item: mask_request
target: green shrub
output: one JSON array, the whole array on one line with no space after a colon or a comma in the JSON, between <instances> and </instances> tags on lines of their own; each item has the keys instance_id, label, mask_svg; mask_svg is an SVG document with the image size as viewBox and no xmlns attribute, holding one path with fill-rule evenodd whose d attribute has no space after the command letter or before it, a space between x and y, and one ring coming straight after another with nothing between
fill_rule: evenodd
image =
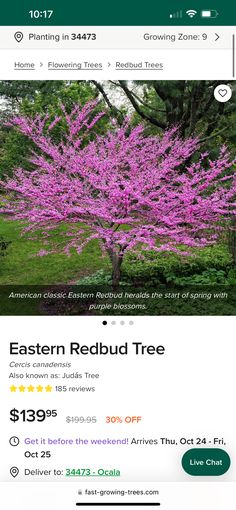
<instances>
[{"instance_id":1,"label":"green shrub","mask_svg":"<svg viewBox=\"0 0 236 510\"><path fill-rule=\"evenodd\" d=\"M6 255L6 251L10 242L4 241L2 237L0 235L0 256L2 256Z\"/></svg>"},{"instance_id":2,"label":"green shrub","mask_svg":"<svg viewBox=\"0 0 236 510\"><path fill-rule=\"evenodd\" d=\"M141 258L136 254L131 253L127 255L122 266L122 277L121 286L126 285L131 285L145 287L154 287L162 284L182 286L195 285L236 285L236 271L232 265L232 260L227 247L223 245L217 245L212 247L208 247L201 250L197 250L193 256L181 256L171 253L164 253L158 254L153 251L149 251L141 253ZM91 275L83 277L76 283L80 285L106 286L110 287L112 283L111 274L102 268Z\"/></svg>"},{"instance_id":3,"label":"green shrub","mask_svg":"<svg viewBox=\"0 0 236 510\"><path fill-rule=\"evenodd\" d=\"M82 277L76 283L77 285L81 285L86 286L86 285L97 286L108 286L108 287L112 286L112 282L111 273L108 273L103 269L97 271L91 275ZM126 285L127 287L127 282L121 281L120 283L121 287L122 285Z\"/></svg>"},{"instance_id":4,"label":"green shrub","mask_svg":"<svg viewBox=\"0 0 236 510\"><path fill-rule=\"evenodd\" d=\"M88 285L97 285L106 286L106 285L110 286L112 282L111 277L111 275L107 273L102 269L97 271L91 275L85 276L79 279L80 280L76 282L76 284L85 286Z\"/></svg>"},{"instance_id":5,"label":"green shrub","mask_svg":"<svg viewBox=\"0 0 236 510\"><path fill-rule=\"evenodd\" d=\"M195 274L191 276L185 277L177 277L172 279L171 283L182 286L183 285L236 285L236 270L231 269L228 273L223 270L219 270L212 268L204 271L200 274Z\"/></svg>"},{"instance_id":6,"label":"green shrub","mask_svg":"<svg viewBox=\"0 0 236 510\"><path fill-rule=\"evenodd\" d=\"M141 257L136 254L128 254L123 265L122 270L123 280L133 283L148 286L154 286L162 284L173 284L177 285L196 284L235 284L236 275L233 269L233 260L226 245L215 245L213 246L196 250L192 256L182 256L172 253L163 253L159 254L154 251L142 252Z\"/></svg>"}]
</instances>

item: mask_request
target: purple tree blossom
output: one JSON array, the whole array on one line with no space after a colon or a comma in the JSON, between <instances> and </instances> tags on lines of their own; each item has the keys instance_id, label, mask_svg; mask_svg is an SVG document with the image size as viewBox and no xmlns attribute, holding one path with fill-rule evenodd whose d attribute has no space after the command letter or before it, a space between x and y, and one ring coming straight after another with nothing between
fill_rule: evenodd
<instances>
[{"instance_id":1,"label":"purple tree blossom","mask_svg":"<svg viewBox=\"0 0 236 510\"><path fill-rule=\"evenodd\" d=\"M163 136L145 136L143 125L131 128L128 119L122 127L114 126L104 135L93 134L93 140L88 135L104 113L93 114L97 102L93 101L80 108L77 104L69 115L62 106L62 117L67 124L63 140L57 145L52 139L53 128L62 120L57 116L50 124L47 116L38 116L34 119L22 116L15 117L10 123L34 143L35 149L30 160L34 168L31 172L18 167L12 177L0 182L2 188L8 195L3 212L24 223L24 231L42 231L46 237L60 224L68 224L67 239L65 250L68 255L73 247L79 252L91 239L98 239L102 249L108 253L112 264L113 287L119 285L121 266L125 253L130 250L151 249L157 252L172 251L187 254L178 246L183 245L190 248L202 247L215 242L222 229L226 227L235 211L235 179L229 154L225 146L221 148L218 159L212 161L207 152L201 154L195 162L187 163L199 149L199 139L191 137L182 140L176 127L166 131ZM50 252L41 250L39 256Z\"/></svg>"}]
</instances>

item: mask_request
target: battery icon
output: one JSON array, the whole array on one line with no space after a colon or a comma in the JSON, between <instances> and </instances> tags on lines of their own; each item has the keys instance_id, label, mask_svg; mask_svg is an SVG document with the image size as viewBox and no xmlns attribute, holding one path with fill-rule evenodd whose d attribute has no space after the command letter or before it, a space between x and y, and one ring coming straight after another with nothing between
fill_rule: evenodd
<instances>
[{"instance_id":1,"label":"battery icon","mask_svg":"<svg viewBox=\"0 0 236 510\"><path fill-rule=\"evenodd\" d=\"M220 14L215 10L202 10L201 13L201 17L206 18L215 18Z\"/></svg>"}]
</instances>

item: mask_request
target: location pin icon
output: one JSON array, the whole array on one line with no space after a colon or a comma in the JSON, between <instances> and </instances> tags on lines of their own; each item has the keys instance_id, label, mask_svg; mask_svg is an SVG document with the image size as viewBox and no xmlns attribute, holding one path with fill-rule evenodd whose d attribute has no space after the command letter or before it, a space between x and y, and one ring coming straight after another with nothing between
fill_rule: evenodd
<instances>
[{"instance_id":1,"label":"location pin icon","mask_svg":"<svg viewBox=\"0 0 236 510\"><path fill-rule=\"evenodd\" d=\"M19 31L15 33L14 36L15 40L19 43L22 41L23 37L23 33Z\"/></svg>"},{"instance_id":2,"label":"location pin icon","mask_svg":"<svg viewBox=\"0 0 236 510\"><path fill-rule=\"evenodd\" d=\"M19 473L19 469L16 467L11 467L10 472L11 476L15 478Z\"/></svg>"}]
</instances>

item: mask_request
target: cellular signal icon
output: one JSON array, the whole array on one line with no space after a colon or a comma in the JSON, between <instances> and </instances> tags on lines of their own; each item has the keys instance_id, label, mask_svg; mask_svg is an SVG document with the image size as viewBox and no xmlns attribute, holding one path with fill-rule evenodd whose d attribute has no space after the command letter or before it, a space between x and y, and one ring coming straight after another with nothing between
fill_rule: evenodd
<instances>
[{"instance_id":1,"label":"cellular signal icon","mask_svg":"<svg viewBox=\"0 0 236 510\"><path fill-rule=\"evenodd\" d=\"M182 18L183 16L183 11L181 10L182 11L178 11L169 15L170 18Z\"/></svg>"},{"instance_id":2,"label":"cellular signal icon","mask_svg":"<svg viewBox=\"0 0 236 510\"><path fill-rule=\"evenodd\" d=\"M191 9L187 11L186 10L186 14L191 18L193 18L197 13L197 11L192 9Z\"/></svg>"}]
</instances>

